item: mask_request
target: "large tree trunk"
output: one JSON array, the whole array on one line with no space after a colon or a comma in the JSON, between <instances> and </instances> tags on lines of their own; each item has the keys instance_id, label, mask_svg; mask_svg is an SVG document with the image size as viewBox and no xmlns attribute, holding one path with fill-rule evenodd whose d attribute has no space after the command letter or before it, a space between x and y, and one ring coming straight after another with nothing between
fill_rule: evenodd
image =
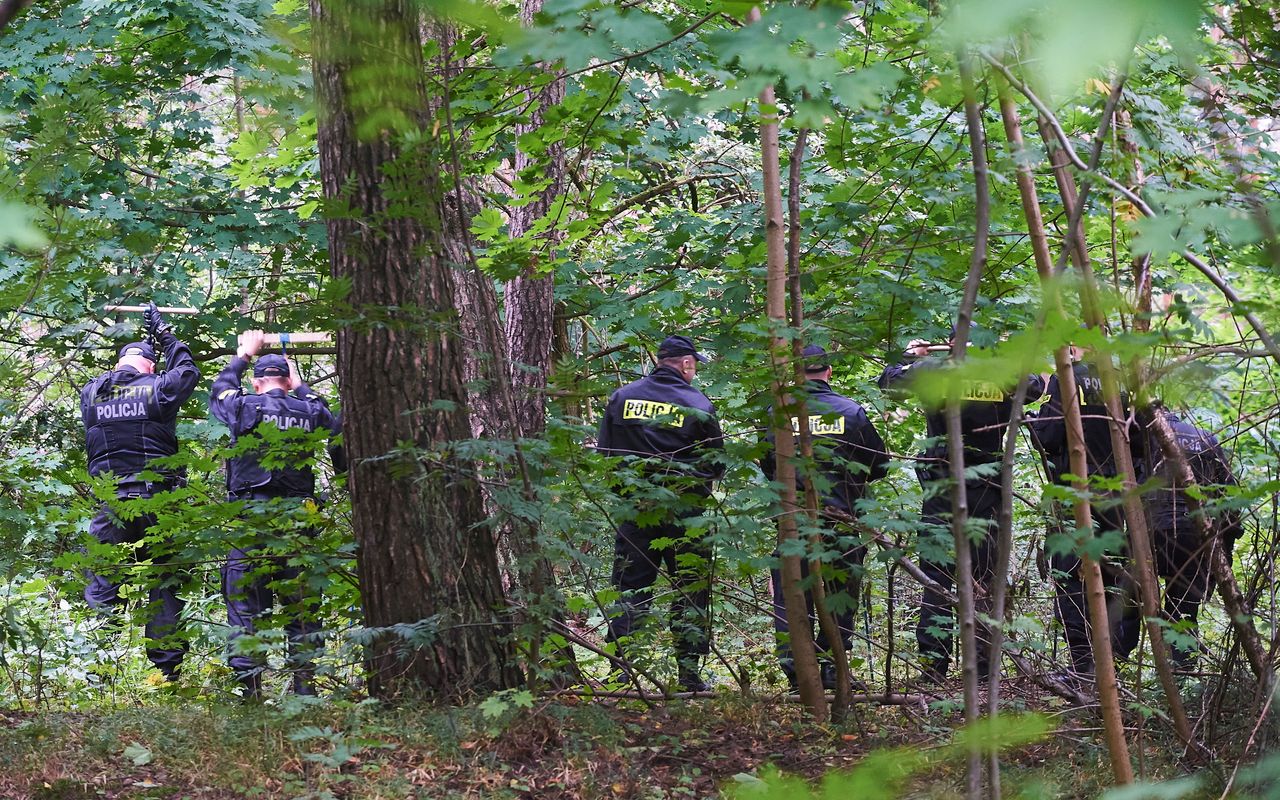
<instances>
[{"instance_id":1,"label":"large tree trunk","mask_svg":"<svg viewBox=\"0 0 1280 800\"><path fill-rule=\"evenodd\" d=\"M333 277L350 281L353 323L338 335L345 441L351 460L352 513L366 626L379 631L366 650L371 694L386 697L417 687L446 698L512 686L517 680L493 544L480 524L485 518L480 490L468 464L453 453L448 443L469 438L461 347L453 313L454 277L442 253L441 188L430 136L416 135L414 145L401 145L402 134L431 132L429 105L422 78L422 43L417 16L408 0L311 0L315 52L314 78L319 108L318 145Z\"/></svg>"}]
</instances>

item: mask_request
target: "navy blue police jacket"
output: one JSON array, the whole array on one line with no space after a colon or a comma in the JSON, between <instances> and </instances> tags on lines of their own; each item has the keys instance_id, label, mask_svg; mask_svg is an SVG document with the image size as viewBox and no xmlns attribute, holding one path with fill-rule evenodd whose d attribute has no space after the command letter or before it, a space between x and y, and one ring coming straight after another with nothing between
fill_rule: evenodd
<instances>
[{"instance_id":1,"label":"navy blue police jacket","mask_svg":"<svg viewBox=\"0 0 1280 800\"><path fill-rule=\"evenodd\" d=\"M865 495L867 483L886 477L890 459L881 436L860 404L832 390L826 381L811 380L806 383L806 414L814 445L814 458L823 478L821 501L824 507L831 507L849 514L854 514L856 501ZM771 447L761 464L764 474L771 482L776 477L776 454L772 448L774 439L771 431L766 438ZM803 491L805 487L803 476L797 471L796 490Z\"/></svg>"},{"instance_id":2,"label":"navy blue police jacket","mask_svg":"<svg viewBox=\"0 0 1280 800\"><path fill-rule=\"evenodd\" d=\"M1144 497L1152 528L1158 530L1192 530L1191 509L1185 489L1171 463L1167 463L1159 446L1149 442L1146 449L1150 456L1144 465L1143 480L1154 479L1161 485ZM1229 464L1229 460L1215 436L1185 421L1171 411L1165 410L1161 412L1171 428L1179 448L1187 460L1196 483L1212 493L1215 487L1234 485L1236 481ZM1231 539L1238 538L1240 531L1239 514L1228 512L1220 517L1217 525L1222 534Z\"/></svg>"},{"instance_id":3,"label":"navy blue police jacket","mask_svg":"<svg viewBox=\"0 0 1280 800\"><path fill-rule=\"evenodd\" d=\"M260 394L245 393L241 385L249 361L235 356L228 366L221 371L212 384L210 405L213 415L228 426L234 443L262 426L273 426L281 430L298 429L308 432L324 429L329 432L331 439L329 450L336 472L346 472L345 454L340 446L332 444L332 437L340 433L340 424L323 398L304 384L290 394L279 388ZM250 450L230 458L227 464L227 482L229 495L234 498L263 494L292 497L308 497L315 493L315 481L309 455L299 455L299 464L269 470L261 464L261 452Z\"/></svg>"},{"instance_id":4,"label":"navy blue police jacket","mask_svg":"<svg viewBox=\"0 0 1280 800\"><path fill-rule=\"evenodd\" d=\"M1118 473L1111 437L1109 417L1102 391L1102 384L1097 368L1087 362L1073 363L1073 373L1077 387L1089 475L1115 477ZM1056 374L1049 379L1047 400L1036 416L1029 421L1034 440L1048 461L1052 479L1059 483L1070 483L1061 476L1071 472L1061 386ZM1135 425L1127 433L1131 455L1136 463L1141 461L1145 451L1140 430ZM1122 406L1127 419L1129 407L1128 396L1122 393Z\"/></svg>"},{"instance_id":5,"label":"navy blue police jacket","mask_svg":"<svg viewBox=\"0 0 1280 800\"><path fill-rule=\"evenodd\" d=\"M982 464L998 463L1003 460L1004 439L1013 410L1014 388L977 377L962 381L960 417L966 467ZM949 478L949 464L945 407L925 407L926 432L929 442L921 456L922 462L916 471L929 480ZM949 362L945 358L911 358L901 363L887 367L879 378L879 385L883 390L898 394L909 388L912 381L924 372L945 369ZM1039 399L1044 393L1044 380L1038 375L1028 375L1028 387L1023 403L1029 403Z\"/></svg>"},{"instance_id":6,"label":"navy blue police jacket","mask_svg":"<svg viewBox=\"0 0 1280 800\"><path fill-rule=\"evenodd\" d=\"M599 430L597 449L607 455L649 459L648 469L651 475L689 475L701 481L697 489L709 494L712 482L723 474L724 468L714 457L723 447L723 435L710 400L685 380L676 369L660 365L650 375L621 387L610 396Z\"/></svg>"},{"instance_id":7,"label":"navy blue police jacket","mask_svg":"<svg viewBox=\"0 0 1280 800\"><path fill-rule=\"evenodd\" d=\"M151 460L175 455L178 449L176 422L180 407L193 393L200 375L188 347L171 334L163 337L165 371L145 375L129 367L112 370L94 379L82 389L80 408L86 435L89 474L94 476L110 473L116 475L119 491L146 491L174 485L182 479L182 471L149 466ZM140 476L145 470L162 476L158 486L153 482L144 482Z\"/></svg>"}]
</instances>

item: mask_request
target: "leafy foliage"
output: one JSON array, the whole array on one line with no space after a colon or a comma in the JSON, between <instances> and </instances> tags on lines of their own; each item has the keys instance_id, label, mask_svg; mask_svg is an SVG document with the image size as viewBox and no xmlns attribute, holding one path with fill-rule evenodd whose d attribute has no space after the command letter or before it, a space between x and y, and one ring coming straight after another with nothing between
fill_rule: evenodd
<instances>
[{"instance_id":1,"label":"leafy foliage","mask_svg":"<svg viewBox=\"0 0 1280 800\"><path fill-rule=\"evenodd\" d=\"M531 487L508 485L516 441L439 442L467 455L492 487L494 531L513 518L538 526L537 552L553 562L570 632L596 647L609 605L612 540L619 523L683 501L588 448L607 392L643 373L666 332L689 331L715 358L699 375L727 431L725 480L691 525L714 541L719 675L755 687L776 684L766 570L773 562L776 491L757 470L772 374L762 299L764 243L760 214L759 121L777 114L794 168L805 329L790 332L835 353L835 386L866 405L896 457L894 472L865 502L861 519L890 542L872 550L854 658L887 689L910 670L913 586L895 560L915 556L920 489L912 473L924 430L916 409L882 393L874 380L911 339L945 340L971 254L975 199L955 54L970 47L1008 67L1044 100L1080 154L1101 148L1083 229L1103 283L1110 332L1082 331L1070 272L1043 288L1034 269L1013 171L1033 165L1055 256L1065 265L1065 214L1028 97L1016 95L1029 146L1012 153L998 119L998 75L988 69L979 88L991 167L992 228L969 363L922 388L939 401L949 380L976 374L996 381L1047 370L1050 350L1071 341L1124 364L1147 363L1145 393L1187 410L1228 445L1241 485L1210 504L1246 512L1235 568L1264 636L1274 636L1276 525L1275 369L1242 319L1247 311L1272 331L1280 321L1273 216L1277 158L1263 120L1275 117L1277 33L1269 4L1077 0L769 4L752 24L740 0L639 4L549 0L523 30L511 5L423 3L424 12L449 14L453 33L429 43L427 84L443 120L429 133L444 146L447 196L478 207L457 230L482 277L501 293L517 274L555 279L555 366L547 384L547 433L518 445L530 465ZM173 321L211 377L237 331L252 325L284 330L336 328L353 321L343 283L329 278L320 196L307 7L296 0L117 2L36 2L0 36L0 565L0 664L11 706L92 705L117 687L150 692L137 633L107 636L79 599L84 567L111 567L134 575L135 593L157 570L130 552L86 545L87 520L111 492L85 475L77 390L140 332L139 319L102 310L118 301L199 307L200 315ZM328 630L325 688L357 693L360 647L378 633L362 625L344 487L321 465L328 503L279 509L267 519L222 501L227 435L193 400L178 426L188 486L127 510L158 514L146 545L185 564L192 689L227 687L218 566L229 547L259 540L301 568ZM1017 454L1010 647L1047 668L1057 641L1040 554L1111 544L1048 526L1051 505L1073 497L1045 484L1039 457L1024 441ZM1241 693L1228 620L1213 604L1202 626L1212 696ZM375 133L406 129L396 87L419 76L378 73L378 60L354 87L389 110ZM871 761L830 786L889 791L893 770L931 763L915 750ZM568 187L517 237L509 221L550 184L548 165L564 154ZM322 725L302 740L327 746L310 761L337 771L366 746ZM1224 757L1247 756L1229 730L1255 708L1244 701L1207 711ZM331 396L334 354L302 355L304 375ZM448 635L447 614L397 629L408 644ZM1233 303L1178 255L1197 252L1243 299ZM513 693L481 707L494 720L524 712L533 695ZM565 100L535 119L530 97L562 78ZM1121 74L1119 125L1100 140L1097 124ZM671 672L659 631L641 661L662 679ZM1154 307L1139 315L1136 264L1148 264ZM271 628L243 643L280 659L281 635ZM579 646L579 661L591 678L610 668L606 658ZM1111 191L1102 176L1135 188L1154 214ZM386 456L430 468L433 454L409 448ZM315 444L278 442L277 457L289 461ZM778 776L775 791L811 797L810 788ZM777 87L775 109L755 102L764 85ZM1142 671L1126 666L1121 675L1140 693ZM531 165L514 170L517 148Z\"/></svg>"}]
</instances>

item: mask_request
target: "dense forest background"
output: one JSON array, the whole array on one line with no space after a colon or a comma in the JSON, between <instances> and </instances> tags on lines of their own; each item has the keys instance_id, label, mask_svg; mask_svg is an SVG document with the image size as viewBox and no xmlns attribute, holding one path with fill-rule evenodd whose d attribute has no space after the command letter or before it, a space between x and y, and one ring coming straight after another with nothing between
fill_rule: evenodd
<instances>
[{"instance_id":1,"label":"dense forest background","mask_svg":"<svg viewBox=\"0 0 1280 800\"><path fill-rule=\"evenodd\" d=\"M1276 438L1280 252L1276 236L1278 17L1270 2L976 0L944 4L891 0L760 5L733 1L459 3L442 1L5 0L0 7L0 696L13 796L247 796L705 796L721 790L807 797L811 789L764 769L771 762L807 778L860 762L826 791L979 795L977 749L1011 753L985 780L990 796L1091 796L1120 781L1119 758L1166 796L1276 796L1272 696L1277 636L1280 456ZM1105 706L1047 679L1065 660L1043 564L1050 531L1044 464L1024 434L1014 448L1006 671L1003 723L957 730L984 711L955 684L922 696L915 692L915 530L922 493L912 468L925 429L916 405L882 393L875 380L912 339L945 342L958 314L974 316L967 369L1000 376L1053 371L1053 350L1075 340L1116 361L1134 398L1157 398L1217 435L1240 482L1219 504L1245 514L1231 569L1245 614L1212 599L1202 615L1201 673L1171 689L1156 678L1149 646L1118 667L1120 751ZM281 682L268 709L233 709L218 565L256 524L223 502L228 431L207 414L207 386L248 329L333 332L333 343L290 347L306 380L343 412L348 446L384 473L357 497L321 462L324 501L276 524L272 534L303 568L328 633L317 702L287 697ZM714 544L714 697L661 699L675 672L661 631L640 658L652 680L642 700L608 685L603 630L615 531L645 481L591 448L607 394L650 370L657 343L669 332L689 334L712 359L698 373L726 431L725 476L697 522ZM825 705L789 702L774 656L768 576L782 518L800 518L757 468L793 341L821 344L835 356L834 387L866 405L896 459L862 514L872 546L850 667L887 706L860 702L832 723ZM140 627L110 627L82 603L83 570L123 556L88 544L88 522L111 488L87 477L77 392L141 332L141 315L106 313L106 304L147 302L200 309L169 320L200 362L203 382L178 423L188 486L145 506L161 519L151 538L182 562L192 653L179 686L160 686L142 652ZM799 326L766 303L790 255ZM493 574L462 557L469 540L490 543ZM390 651L422 655L408 677L386 671ZM257 645L279 663L283 634L264 630ZM1037 263L1038 231L1052 263Z\"/></svg>"}]
</instances>

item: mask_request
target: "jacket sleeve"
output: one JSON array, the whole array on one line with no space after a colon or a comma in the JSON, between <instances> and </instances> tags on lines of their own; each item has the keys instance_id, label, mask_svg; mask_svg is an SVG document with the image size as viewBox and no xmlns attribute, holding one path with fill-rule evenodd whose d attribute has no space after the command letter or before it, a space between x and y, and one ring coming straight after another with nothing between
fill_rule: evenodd
<instances>
[{"instance_id":1,"label":"jacket sleeve","mask_svg":"<svg viewBox=\"0 0 1280 800\"><path fill-rule=\"evenodd\" d=\"M1065 425L1062 398L1058 379L1055 375L1050 378L1047 389L1048 399L1037 416L1030 419L1028 423L1033 435L1033 439L1042 452L1052 460L1061 455L1065 448Z\"/></svg>"},{"instance_id":2,"label":"jacket sleeve","mask_svg":"<svg viewBox=\"0 0 1280 800\"><path fill-rule=\"evenodd\" d=\"M855 449L855 460L866 467L865 475L858 476L858 481L869 483L888 476L890 457L882 438L863 408L859 409L856 416L851 417L852 425L852 435L848 441Z\"/></svg>"},{"instance_id":3,"label":"jacket sleeve","mask_svg":"<svg viewBox=\"0 0 1280 800\"><path fill-rule=\"evenodd\" d=\"M698 465L699 471L712 480L719 479L726 472L726 467L718 457L724 450L724 435L713 408L702 422L702 436L697 446L698 452Z\"/></svg>"},{"instance_id":4,"label":"jacket sleeve","mask_svg":"<svg viewBox=\"0 0 1280 800\"><path fill-rule=\"evenodd\" d=\"M912 368L919 362L913 359L887 367L882 373L878 381L879 388L888 392L900 393L904 390L906 381Z\"/></svg>"},{"instance_id":5,"label":"jacket sleeve","mask_svg":"<svg viewBox=\"0 0 1280 800\"><path fill-rule=\"evenodd\" d=\"M94 379L84 386L81 391L80 400L80 410L82 422L87 429L90 423L89 414L93 399L95 393L99 384L99 379Z\"/></svg>"},{"instance_id":6,"label":"jacket sleeve","mask_svg":"<svg viewBox=\"0 0 1280 800\"><path fill-rule=\"evenodd\" d=\"M335 438L341 436L342 432L341 417L333 417L333 422L330 428L331 439L328 451L336 474L345 474L349 468L349 464L343 443L335 442Z\"/></svg>"},{"instance_id":7,"label":"jacket sleeve","mask_svg":"<svg viewBox=\"0 0 1280 800\"><path fill-rule=\"evenodd\" d=\"M330 437L327 450L330 457L336 474L343 474L347 472L349 466L343 444L334 441L342 432L341 416L333 414L326 399L315 391L307 383L301 383L294 391L294 396L301 400L317 402L318 406L317 423L329 431Z\"/></svg>"},{"instance_id":8,"label":"jacket sleeve","mask_svg":"<svg viewBox=\"0 0 1280 800\"><path fill-rule=\"evenodd\" d=\"M249 362L237 356L222 370L214 380L211 389L210 408L215 418L232 427L238 417L243 394L242 379Z\"/></svg>"},{"instance_id":9,"label":"jacket sleeve","mask_svg":"<svg viewBox=\"0 0 1280 800\"><path fill-rule=\"evenodd\" d=\"M609 397L604 413L601 418L596 445L596 450L606 456L613 455L614 440L613 433L613 414L616 404L616 393Z\"/></svg>"},{"instance_id":10,"label":"jacket sleeve","mask_svg":"<svg viewBox=\"0 0 1280 800\"><path fill-rule=\"evenodd\" d=\"M165 407L179 406L187 401L193 394L200 377L200 373L187 345L171 334L164 336L166 369L161 373L157 386L160 404Z\"/></svg>"}]
</instances>

